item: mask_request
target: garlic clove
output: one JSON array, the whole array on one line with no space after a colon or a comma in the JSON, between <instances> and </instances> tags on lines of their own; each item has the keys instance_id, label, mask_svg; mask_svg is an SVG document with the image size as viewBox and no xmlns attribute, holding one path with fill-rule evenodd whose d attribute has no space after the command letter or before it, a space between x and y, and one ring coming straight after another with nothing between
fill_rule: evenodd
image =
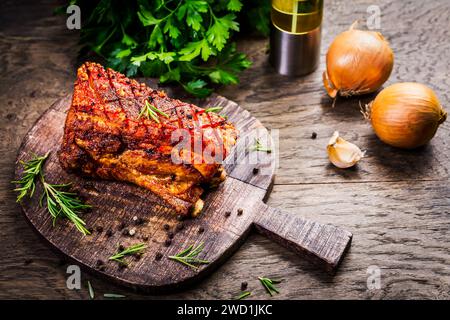
<instances>
[{"instance_id":1,"label":"garlic clove","mask_svg":"<svg viewBox=\"0 0 450 320\"><path fill-rule=\"evenodd\" d=\"M358 162L364 157L364 152L362 152L358 146L345 140L339 136L339 132L335 131L333 135L330 139L327 148L329 159L336 167L345 169L354 166Z\"/></svg>"}]
</instances>

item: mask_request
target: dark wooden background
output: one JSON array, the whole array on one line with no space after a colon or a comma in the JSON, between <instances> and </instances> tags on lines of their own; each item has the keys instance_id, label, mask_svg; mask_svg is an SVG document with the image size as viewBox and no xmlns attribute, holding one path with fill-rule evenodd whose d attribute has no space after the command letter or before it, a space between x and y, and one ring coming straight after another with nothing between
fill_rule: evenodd
<instances>
[{"instance_id":1,"label":"dark wooden background","mask_svg":"<svg viewBox=\"0 0 450 320\"><path fill-rule=\"evenodd\" d=\"M238 252L215 273L189 290L162 296L139 295L83 274L83 287L90 278L98 297L105 292L123 293L129 298L147 298L230 299L238 293L241 281L247 281L255 299L268 298L258 281L258 275L285 279L280 286L282 292L273 299L324 299L350 298L371 299L450 298L450 196L449 173L450 166L449 121L442 126L430 145L417 151L400 151L382 144L374 135L369 125L360 116L358 102L367 103L371 98L339 100L334 110L321 84L324 55L333 37L347 28L354 20L367 18L367 6L377 3L381 9L381 30L391 43L395 53L395 67L388 84L400 81L417 81L430 85L437 93L444 107L450 108L450 2L446 0L422 1L326 0L321 66L316 72L304 78L290 79L275 74L266 61L267 40L247 37L238 41L240 48L248 53L255 65L243 74L239 86L222 88L219 93L236 102L256 116L266 127L280 130L280 165L268 204L298 213L312 219L345 227L354 234L352 247L336 275L330 276L261 236L253 234ZM22 138L41 114L56 100L71 92L75 73L78 33L65 28L64 16L51 16L55 1L7 1L2 2L0 16L0 204L0 298L88 299L87 289L73 291L66 288L66 263L43 243L26 223L11 191L15 157ZM328 140L334 130L339 130L343 136L367 151L367 156L356 169L341 171L329 165L325 149ZM381 290L367 289L367 268L372 265L381 267ZM317 133L317 140L309 139L313 131Z\"/></svg>"}]
</instances>

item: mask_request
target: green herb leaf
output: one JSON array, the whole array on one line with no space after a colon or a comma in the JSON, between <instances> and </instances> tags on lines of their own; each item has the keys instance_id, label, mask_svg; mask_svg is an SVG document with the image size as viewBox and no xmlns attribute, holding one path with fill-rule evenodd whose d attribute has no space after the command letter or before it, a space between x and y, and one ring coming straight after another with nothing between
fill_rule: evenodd
<instances>
[{"instance_id":1,"label":"green herb leaf","mask_svg":"<svg viewBox=\"0 0 450 320\"><path fill-rule=\"evenodd\" d=\"M106 298L111 298L116 299L125 298L126 296L124 295L112 293L104 293L103 297L104 296Z\"/></svg>"},{"instance_id":2,"label":"green herb leaf","mask_svg":"<svg viewBox=\"0 0 450 320\"><path fill-rule=\"evenodd\" d=\"M137 13L139 19L145 27L149 26L156 25L162 20L160 19L156 19L151 12L147 10L146 10L141 4L140 9Z\"/></svg>"},{"instance_id":3,"label":"green herb leaf","mask_svg":"<svg viewBox=\"0 0 450 320\"><path fill-rule=\"evenodd\" d=\"M143 243L138 243L140 244L136 244L124 249L125 250L120 251L113 255L109 257L109 260L113 260L122 264L127 264L123 259L124 257L135 254L136 253L142 252L147 246Z\"/></svg>"},{"instance_id":4,"label":"green herb leaf","mask_svg":"<svg viewBox=\"0 0 450 320\"><path fill-rule=\"evenodd\" d=\"M160 123L160 119L159 121L158 114L159 114L167 118L169 118L169 116L165 113L157 108L153 105L148 102L148 100L146 100L144 106L139 114L138 119L142 117L143 116L148 118L146 119L153 119L155 122Z\"/></svg>"},{"instance_id":5,"label":"green herb leaf","mask_svg":"<svg viewBox=\"0 0 450 320\"><path fill-rule=\"evenodd\" d=\"M206 87L207 83L200 79L198 79L194 81L191 81L185 85L184 83L183 85L184 89L195 96L201 97L205 97L209 95L212 91L212 89Z\"/></svg>"},{"instance_id":6,"label":"green herb leaf","mask_svg":"<svg viewBox=\"0 0 450 320\"><path fill-rule=\"evenodd\" d=\"M214 19L214 23L209 29L206 34L209 42L212 44L220 51L223 49L230 35L230 29L232 30L239 31L239 24L235 21L236 17L234 14L228 14L222 17Z\"/></svg>"},{"instance_id":7,"label":"green herb leaf","mask_svg":"<svg viewBox=\"0 0 450 320\"><path fill-rule=\"evenodd\" d=\"M242 300L246 298L251 295L251 292L247 291L243 292L238 296L234 299L238 300Z\"/></svg>"},{"instance_id":8,"label":"green herb leaf","mask_svg":"<svg viewBox=\"0 0 450 320\"><path fill-rule=\"evenodd\" d=\"M279 293L278 289L273 285L281 282L281 280L273 280L269 278L265 277L260 277L257 279L259 279L261 283L269 294L272 296L274 295L272 294Z\"/></svg>"},{"instance_id":9,"label":"green herb leaf","mask_svg":"<svg viewBox=\"0 0 450 320\"><path fill-rule=\"evenodd\" d=\"M197 265L202 264L209 264L209 261L197 258L198 254L202 252L204 246L203 242L197 246L192 245L187 248L176 255L174 256L169 256L168 258L172 260L176 261L196 270L199 268Z\"/></svg>"},{"instance_id":10,"label":"green herb leaf","mask_svg":"<svg viewBox=\"0 0 450 320\"><path fill-rule=\"evenodd\" d=\"M207 113L210 112L218 113L217 112L222 110L224 108L220 107L212 107L205 109L206 114Z\"/></svg>"},{"instance_id":11,"label":"green herb leaf","mask_svg":"<svg viewBox=\"0 0 450 320\"><path fill-rule=\"evenodd\" d=\"M91 281L87 281L89 295L90 299L94 299L95 298L95 294L92 286L90 282Z\"/></svg>"},{"instance_id":12,"label":"green herb leaf","mask_svg":"<svg viewBox=\"0 0 450 320\"><path fill-rule=\"evenodd\" d=\"M272 151L271 149L264 146L261 143L258 139L255 139L255 145L253 145L250 149L250 150L271 153Z\"/></svg>"},{"instance_id":13,"label":"green herb leaf","mask_svg":"<svg viewBox=\"0 0 450 320\"><path fill-rule=\"evenodd\" d=\"M227 7L230 11L234 11L239 12L241 9L242 8L242 4L240 0L229 0Z\"/></svg>"}]
</instances>

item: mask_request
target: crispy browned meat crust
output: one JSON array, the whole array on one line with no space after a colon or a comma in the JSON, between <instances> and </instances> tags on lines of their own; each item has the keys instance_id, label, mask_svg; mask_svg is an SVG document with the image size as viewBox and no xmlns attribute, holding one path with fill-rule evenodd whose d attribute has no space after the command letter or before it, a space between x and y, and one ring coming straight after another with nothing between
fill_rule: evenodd
<instances>
[{"instance_id":1,"label":"crispy browned meat crust","mask_svg":"<svg viewBox=\"0 0 450 320\"><path fill-rule=\"evenodd\" d=\"M110 69L105 70L100 64L87 62L78 69L71 106L66 119L63 141L59 154L60 163L65 170L79 172L85 175L97 178L127 181L148 189L158 195L181 214L187 214L203 193L202 185L212 183L223 171L219 159L224 159L236 141L238 133L234 126L216 113L207 113L202 109L194 105L170 98L163 92L152 89ZM185 129L184 133L189 133L191 138L182 148L178 148L178 154L184 163L174 163L170 154L179 141L171 141L173 134L176 129ZM139 115L147 100L169 117L158 115L159 123L152 119ZM204 155L209 154L217 157L213 162ZM186 152L190 149L195 152Z\"/></svg>"}]
</instances>

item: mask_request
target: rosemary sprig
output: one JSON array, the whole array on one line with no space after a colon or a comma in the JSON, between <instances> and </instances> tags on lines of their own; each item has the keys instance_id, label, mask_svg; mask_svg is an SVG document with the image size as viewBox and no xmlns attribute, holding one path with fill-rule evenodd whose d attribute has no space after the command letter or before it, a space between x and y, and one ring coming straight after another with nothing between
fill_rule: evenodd
<instances>
[{"instance_id":1,"label":"rosemary sprig","mask_svg":"<svg viewBox=\"0 0 450 320\"><path fill-rule=\"evenodd\" d=\"M246 298L251 295L251 292L247 291L242 292L239 296L238 296L234 299L237 300L242 300Z\"/></svg>"},{"instance_id":2,"label":"rosemary sprig","mask_svg":"<svg viewBox=\"0 0 450 320\"><path fill-rule=\"evenodd\" d=\"M87 281L88 290L90 299L94 299L95 298L95 294L92 286L90 282L91 281Z\"/></svg>"},{"instance_id":3,"label":"rosemary sprig","mask_svg":"<svg viewBox=\"0 0 450 320\"><path fill-rule=\"evenodd\" d=\"M13 190L19 193L16 200L19 203L28 193L30 198L33 196L35 189L35 181L36 177L42 173L43 164L44 164L49 155L48 151L44 156L40 156L34 155L33 159L26 162L20 160L21 166L22 164L23 170L22 177L16 181L11 182L17 184L21 186Z\"/></svg>"},{"instance_id":4,"label":"rosemary sprig","mask_svg":"<svg viewBox=\"0 0 450 320\"><path fill-rule=\"evenodd\" d=\"M53 225L55 225L58 218L62 216L70 220L80 232L86 235L90 234L89 230L85 227L86 223L78 216L81 210L91 208L91 206L83 203L81 200L76 197L76 193L70 192L63 190L71 185L70 183L66 184L50 184L46 182L43 175L41 175L41 182L43 186L44 192L41 197L40 204L42 206L43 199L46 198L47 209L53 218Z\"/></svg>"},{"instance_id":5,"label":"rosemary sprig","mask_svg":"<svg viewBox=\"0 0 450 320\"><path fill-rule=\"evenodd\" d=\"M203 251L204 246L203 242L197 246L192 245L190 246L186 249L174 256L169 256L168 258L183 264L193 269L197 270L199 267L194 264L209 264L209 261L197 258L198 254Z\"/></svg>"},{"instance_id":6,"label":"rosemary sprig","mask_svg":"<svg viewBox=\"0 0 450 320\"><path fill-rule=\"evenodd\" d=\"M279 293L278 289L273 285L277 284L281 282L281 280L274 280L264 277L258 277L259 280L266 290L270 295L271 296L273 296L274 293Z\"/></svg>"},{"instance_id":7,"label":"rosemary sprig","mask_svg":"<svg viewBox=\"0 0 450 320\"><path fill-rule=\"evenodd\" d=\"M104 293L103 297L104 296L106 298L125 298L126 296L124 295L112 293Z\"/></svg>"},{"instance_id":8,"label":"rosemary sprig","mask_svg":"<svg viewBox=\"0 0 450 320\"><path fill-rule=\"evenodd\" d=\"M158 117L158 114L163 116L167 118L169 118L169 116L165 113L154 106L155 105L150 104L148 100L145 101L145 105L142 109L139 114L138 119L142 117L143 116L147 117L148 119L152 118L155 122L160 123L160 121Z\"/></svg>"},{"instance_id":9,"label":"rosemary sprig","mask_svg":"<svg viewBox=\"0 0 450 320\"><path fill-rule=\"evenodd\" d=\"M256 151L260 151L270 153L273 151L271 149L264 146L263 146L259 140L260 139L255 139L255 145L251 147L251 150Z\"/></svg>"},{"instance_id":10,"label":"rosemary sprig","mask_svg":"<svg viewBox=\"0 0 450 320\"><path fill-rule=\"evenodd\" d=\"M212 107L205 109L205 112L208 113L212 112L217 113L217 112L222 110L224 108L220 107Z\"/></svg>"},{"instance_id":11,"label":"rosemary sprig","mask_svg":"<svg viewBox=\"0 0 450 320\"><path fill-rule=\"evenodd\" d=\"M17 200L19 203L28 193L31 198L34 193L36 186L36 178L40 176L40 181L43 187L43 192L39 202L42 207L43 198L46 198L47 209L53 218L53 225L55 225L57 218L62 216L67 218L74 223L77 229L85 235L91 233L85 228L85 223L78 215L79 211L85 209L92 207L85 204L77 198L75 193L65 191L63 190L71 184L51 184L46 182L43 172L43 166L49 155L49 152L43 156L34 155L32 159L26 162L21 161L24 171L19 181L12 181L21 187L13 189L19 193Z\"/></svg>"},{"instance_id":12,"label":"rosemary sprig","mask_svg":"<svg viewBox=\"0 0 450 320\"><path fill-rule=\"evenodd\" d=\"M147 247L144 243L140 243L131 246L121 251L110 257L109 256L109 260L113 260L122 264L128 265L127 264L123 259L126 256L131 255L142 251Z\"/></svg>"}]
</instances>

